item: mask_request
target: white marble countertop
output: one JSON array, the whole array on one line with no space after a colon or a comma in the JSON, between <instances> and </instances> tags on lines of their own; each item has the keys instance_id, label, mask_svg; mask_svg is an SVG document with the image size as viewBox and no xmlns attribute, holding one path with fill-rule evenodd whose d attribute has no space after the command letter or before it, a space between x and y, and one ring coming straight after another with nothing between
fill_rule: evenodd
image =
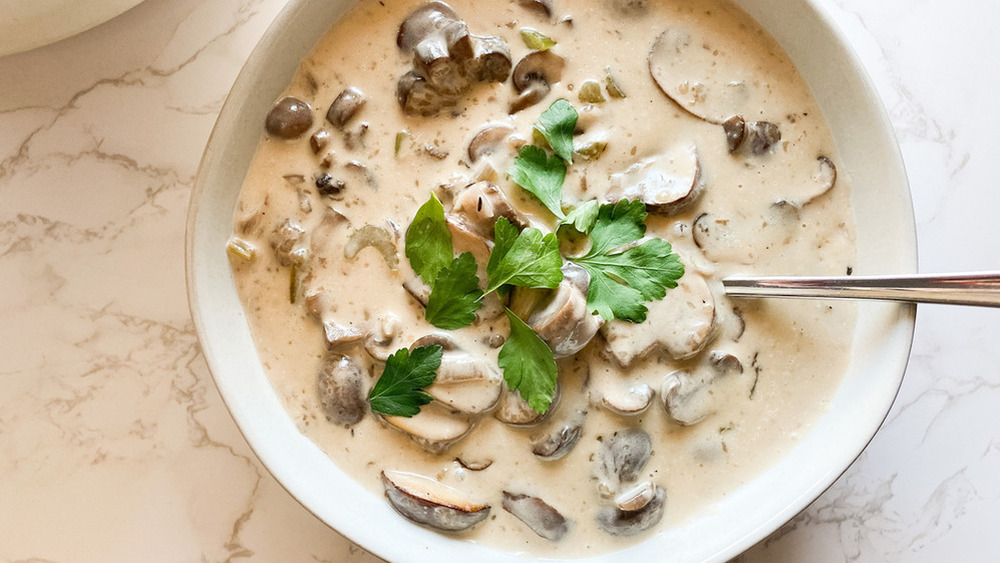
<instances>
[{"instance_id":1,"label":"white marble countertop","mask_svg":"<svg viewBox=\"0 0 1000 563\"><path fill-rule=\"evenodd\" d=\"M240 64L283 4L282 0L150 0L91 31L33 51L0 58L0 380L0 562L206 561L368 562L376 560L315 519L287 494L255 459L223 406L201 355L187 306L184 273L184 234L187 203L203 146ZM791 562L996 560L1000 543L1000 413L1000 310L920 305L913 353L902 389L886 423L857 462L805 512L739 559L744 562ZM991 168L1000 156L1000 58L995 47L1000 8L993 0L824 0L832 16L852 42L881 93L901 143L913 193L922 272L1000 269L1000 183Z\"/></svg>"}]
</instances>

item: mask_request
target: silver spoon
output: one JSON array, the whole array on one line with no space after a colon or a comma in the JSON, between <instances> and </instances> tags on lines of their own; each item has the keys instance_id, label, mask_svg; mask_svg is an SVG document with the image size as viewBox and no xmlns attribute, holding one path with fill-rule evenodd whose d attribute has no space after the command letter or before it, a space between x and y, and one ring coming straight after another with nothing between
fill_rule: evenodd
<instances>
[{"instance_id":1,"label":"silver spoon","mask_svg":"<svg viewBox=\"0 0 1000 563\"><path fill-rule=\"evenodd\" d=\"M735 297L775 297L853 299L867 299L922 303L932 303L1000 307L1000 271L936 275L932 274L815 277L797 276L758 277L754 276L731 276L721 280L728 296Z\"/></svg>"}]
</instances>

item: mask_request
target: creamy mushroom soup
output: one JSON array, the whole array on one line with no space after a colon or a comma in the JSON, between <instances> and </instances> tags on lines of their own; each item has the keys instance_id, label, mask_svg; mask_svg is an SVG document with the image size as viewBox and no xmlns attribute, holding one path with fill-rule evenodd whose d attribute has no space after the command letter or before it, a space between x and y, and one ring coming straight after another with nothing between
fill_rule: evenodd
<instances>
[{"instance_id":1,"label":"creamy mushroom soup","mask_svg":"<svg viewBox=\"0 0 1000 563\"><path fill-rule=\"evenodd\" d=\"M848 185L827 126L805 83L775 41L744 13L724 0L550 0L424 2L363 0L320 41L268 115L259 116L263 136L237 205L229 255L262 363L299 428L345 470L417 525L505 550L574 557L618 549L701 512L782 458L825 409L846 366L854 320L852 306L818 301L735 301L722 294L720 279L731 274L850 274L855 246Z\"/></svg>"}]
</instances>

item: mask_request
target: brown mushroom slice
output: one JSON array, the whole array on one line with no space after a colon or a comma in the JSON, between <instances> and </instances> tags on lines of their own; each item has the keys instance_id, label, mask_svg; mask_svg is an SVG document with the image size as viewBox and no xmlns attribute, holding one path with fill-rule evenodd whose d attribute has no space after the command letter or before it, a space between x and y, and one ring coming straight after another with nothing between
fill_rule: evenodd
<instances>
[{"instance_id":1,"label":"brown mushroom slice","mask_svg":"<svg viewBox=\"0 0 1000 563\"><path fill-rule=\"evenodd\" d=\"M437 1L431 1L415 9L403 20L397 34L397 46L405 53L409 53L422 41L428 36L439 32L452 23L459 20L457 13L447 4Z\"/></svg>"},{"instance_id":2,"label":"brown mushroom slice","mask_svg":"<svg viewBox=\"0 0 1000 563\"><path fill-rule=\"evenodd\" d=\"M362 91L352 86L345 89L340 93L331 105L326 115L327 120L333 125L339 129L341 129L362 109L366 102L366 98Z\"/></svg>"},{"instance_id":3,"label":"brown mushroom slice","mask_svg":"<svg viewBox=\"0 0 1000 563\"><path fill-rule=\"evenodd\" d=\"M515 288L511 300L511 309L531 327L552 349L557 358L570 356L582 350L592 339L604 322L600 316L591 314L587 307L586 298L589 275L583 268L567 261L562 268L564 278L555 290L543 289Z\"/></svg>"},{"instance_id":4,"label":"brown mushroom slice","mask_svg":"<svg viewBox=\"0 0 1000 563\"><path fill-rule=\"evenodd\" d=\"M656 496L657 487L651 481L644 481L616 495L614 499L615 506L620 510L627 512L633 512L641 509L648 505Z\"/></svg>"},{"instance_id":5,"label":"brown mushroom slice","mask_svg":"<svg viewBox=\"0 0 1000 563\"><path fill-rule=\"evenodd\" d=\"M352 426L361 420L367 412L368 408L367 394L368 395L366 374L362 366L351 356L329 351L323 361L318 378L318 387L320 402L327 420L337 425Z\"/></svg>"},{"instance_id":6,"label":"brown mushroom slice","mask_svg":"<svg viewBox=\"0 0 1000 563\"><path fill-rule=\"evenodd\" d=\"M747 236L746 231L751 228L750 222L744 217L720 217L708 211L699 215L695 220L692 227L692 237L694 242L706 257L714 262L746 264L752 264L757 260L758 252L752 245L746 244Z\"/></svg>"},{"instance_id":7,"label":"brown mushroom slice","mask_svg":"<svg viewBox=\"0 0 1000 563\"><path fill-rule=\"evenodd\" d=\"M715 412L716 382L722 378L743 374L743 364L733 355L714 351L706 362L691 371L678 370L670 373L664 378L661 389L661 395L664 407L669 417L678 424L688 426L696 424Z\"/></svg>"},{"instance_id":8,"label":"brown mushroom slice","mask_svg":"<svg viewBox=\"0 0 1000 563\"><path fill-rule=\"evenodd\" d=\"M561 81L566 60L551 50L544 51L531 51L521 59L512 71L513 85L519 95L511 103L509 114L513 114L539 102L547 96L551 89L551 85Z\"/></svg>"},{"instance_id":9,"label":"brown mushroom slice","mask_svg":"<svg viewBox=\"0 0 1000 563\"><path fill-rule=\"evenodd\" d=\"M617 414L625 416L634 416L640 414L646 410L652 402L654 393L649 384L641 383L640 384L618 385L608 388L607 384L602 387L606 387L600 391L600 404L606 409Z\"/></svg>"},{"instance_id":10,"label":"brown mushroom slice","mask_svg":"<svg viewBox=\"0 0 1000 563\"><path fill-rule=\"evenodd\" d=\"M722 124L727 144L728 150L731 154L736 152L742 145L746 136L746 123L742 116L738 115L733 115L724 121Z\"/></svg>"},{"instance_id":11,"label":"brown mushroom slice","mask_svg":"<svg viewBox=\"0 0 1000 563\"><path fill-rule=\"evenodd\" d=\"M552 401L546 413L537 413L518 391L511 389L504 384L502 393L493 414L496 419L506 424L516 426L528 426L537 424L543 420L556 409L560 395L560 386L557 382Z\"/></svg>"},{"instance_id":12,"label":"brown mushroom slice","mask_svg":"<svg viewBox=\"0 0 1000 563\"><path fill-rule=\"evenodd\" d=\"M401 331L398 317L390 313L386 313L379 316L374 328L364 339L364 347L367 353L374 359L381 362L385 362L395 352L395 348L394 344Z\"/></svg>"},{"instance_id":13,"label":"brown mushroom slice","mask_svg":"<svg viewBox=\"0 0 1000 563\"><path fill-rule=\"evenodd\" d=\"M509 45L499 37L493 36L484 36L472 35L472 45L474 57L472 72L477 80L488 83L495 82L503 82L511 75L512 61Z\"/></svg>"},{"instance_id":14,"label":"brown mushroom slice","mask_svg":"<svg viewBox=\"0 0 1000 563\"><path fill-rule=\"evenodd\" d=\"M633 511L626 511L616 507L605 508L598 512L597 523L600 528L607 533L614 536L634 536L647 530L661 521L664 512L666 501L666 493L661 487L655 487L653 498L640 509Z\"/></svg>"},{"instance_id":15,"label":"brown mushroom slice","mask_svg":"<svg viewBox=\"0 0 1000 563\"><path fill-rule=\"evenodd\" d=\"M442 403L459 411L470 414L477 414L488 411L497 403L502 391L503 376L495 363L462 351L445 351L435 381L424 390Z\"/></svg>"},{"instance_id":16,"label":"brown mushroom slice","mask_svg":"<svg viewBox=\"0 0 1000 563\"><path fill-rule=\"evenodd\" d=\"M551 541L560 541L569 531L569 522L559 511L539 498L524 494L503 491L502 507L520 520L539 536Z\"/></svg>"},{"instance_id":17,"label":"brown mushroom slice","mask_svg":"<svg viewBox=\"0 0 1000 563\"><path fill-rule=\"evenodd\" d=\"M322 324L327 342L335 348L356 342L364 338L367 333L367 327L357 326L350 324L346 325L341 323L335 315L337 308L336 302L333 292L320 288L308 291L305 297L306 311Z\"/></svg>"},{"instance_id":18,"label":"brown mushroom slice","mask_svg":"<svg viewBox=\"0 0 1000 563\"><path fill-rule=\"evenodd\" d=\"M604 476L612 478L616 483L626 483L634 481L648 461L652 453L652 439L646 431L638 428L628 428L615 433L605 441L601 456L602 469Z\"/></svg>"},{"instance_id":19,"label":"brown mushroom slice","mask_svg":"<svg viewBox=\"0 0 1000 563\"><path fill-rule=\"evenodd\" d=\"M835 186L837 179L837 168L831 159L821 155L816 159L816 167L810 177L798 183L801 187L794 195L778 201L776 205L789 204L796 208L800 208L812 202L829 191Z\"/></svg>"},{"instance_id":20,"label":"brown mushroom slice","mask_svg":"<svg viewBox=\"0 0 1000 563\"><path fill-rule=\"evenodd\" d=\"M306 244L308 239L305 229L296 222L290 219L286 219L276 226L270 237L270 244L280 265L287 267L293 265L300 265L304 263L309 254L309 248Z\"/></svg>"},{"instance_id":21,"label":"brown mushroom slice","mask_svg":"<svg viewBox=\"0 0 1000 563\"><path fill-rule=\"evenodd\" d=\"M647 302L647 320L643 323L634 323L618 320L608 321L601 330L607 344L607 352L621 367L627 367L656 350L662 350L675 359L685 359L696 355L714 335L716 312L715 299L704 277L690 269L678 281L678 287L668 290L662 300Z\"/></svg>"},{"instance_id":22,"label":"brown mushroom slice","mask_svg":"<svg viewBox=\"0 0 1000 563\"><path fill-rule=\"evenodd\" d=\"M471 422L462 416L457 416L448 409L437 403L432 403L423 406L418 414L412 417L390 416L381 417L385 422L406 434L428 452L436 454L445 451L453 444L465 436L472 428Z\"/></svg>"},{"instance_id":23,"label":"brown mushroom slice","mask_svg":"<svg viewBox=\"0 0 1000 563\"><path fill-rule=\"evenodd\" d=\"M506 142L516 131L511 125L504 123L490 123L481 128L472 138L468 144L467 153L471 163L477 163L479 160L499 152L510 153L512 146Z\"/></svg>"},{"instance_id":24,"label":"brown mushroom slice","mask_svg":"<svg viewBox=\"0 0 1000 563\"><path fill-rule=\"evenodd\" d=\"M459 98L441 92L433 87L425 78L413 71L409 71L400 78L397 84L397 101L407 115L428 117L436 115L444 109L456 106Z\"/></svg>"},{"instance_id":25,"label":"brown mushroom slice","mask_svg":"<svg viewBox=\"0 0 1000 563\"><path fill-rule=\"evenodd\" d=\"M549 431L537 433L531 436L532 451L538 458L548 461L553 461L561 458L571 451L575 446L582 434L582 421L574 421L557 425Z\"/></svg>"},{"instance_id":26,"label":"brown mushroom slice","mask_svg":"<svg viewBox=\"0 0 1000 563\"><path fill-rule=\"evenodd\" d=\"M451 214L460 218L463 224L482 237L488 239L492 239L494 232L494 225L499 217L504 217L517 227L522 228L528 225L527 220L521 212L515 208L510 199L502 189L492 182L481 181L470 185L456 195Z\"/></svg>"},{"instance_id":27,"label":"brown mushroom slice","mask_svg":"<svg viewBox=\"0 0 1000 563\"><path fill-rule=\"evenodd\" d=\"M697 201L703 191L700 161L695 146L686 149L645 159L631 166L623 172L611 175L611 187L606 197L611 203L622 199L639 200L643 202L649 212L664 215L673 215L685 209Z\"/></svg>"},{"instance_id":28,"label":"brown mushroom slice","mask_svg":"<svg viewBox=\"0 0 1000 563\"><path fill-rule=\"evenodd\" d=\"M387 470L382 472L381 477L386 496L391 506L399 513L412 521L440 531L455 532L469 529L487 518L490 512L490 505L470 499L464 492L427 477L407 472Z\"/></svg>"},{"instance_id":29,"label":"brown mushroom slice","mask_svg":"<svg viewBox=\"0 0 1000 563\"><path fill-rule=\"evenodd\" d=\"M755 101L754 82L749 76L742 59L743 48L722 28L704 26L696 30L675 26L667 29L658 36L648 56L648 66L651 75L661 91L679 106L693 115L709 122L720 124L735 114L750 115Z\"/></svg>"}]
</instances>

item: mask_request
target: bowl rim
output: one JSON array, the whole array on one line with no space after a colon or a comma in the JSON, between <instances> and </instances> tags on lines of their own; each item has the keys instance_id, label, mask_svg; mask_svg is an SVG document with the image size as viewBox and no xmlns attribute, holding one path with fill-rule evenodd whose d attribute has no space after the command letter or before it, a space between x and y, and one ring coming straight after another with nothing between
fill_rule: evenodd
<instances>
[{"instance_id":1,"label":"bowl rim","mask_svg":"<svg viewBox=\"0 0 1000 563\"><path fill-rule=\"evenodd\" d=\"M298 64L282 70L262 70L275 56L274 49L287 48L283 33L290 26L312 41L301 41L283 57L299 61L333 22L356 2L350 0L327 2L323 10L334 19L315 18L310 8L321 0L291 0L280 12L250 54L224 103L202 156L189 205L185 246L185 263L189 305L202 350L216 386L247 443L278 483L319 519L376 556L393 561L426 561L473 556L476 561L520 561L523 555L497 551L430 531L399 518L382 500L341 471L333 461L295 427L273 390L249 397L243 393L248 380L260 390L262 369L255 353L249 358L234 358L221 352L249 335L242 309L231 310L231 277L223 248L205 244L213 232L218 242L218 228L231 232L231 225L205 225L209 211L226 207L225 191L211 189L218 182L234 181L219 177L218 168L246 149L252 154L259 140L258 134L234 138L235 133L250 126L259 131L259 120L247 116L263 114L248 112L248 91L264 92L267 105L285 88ZM740 529L739 537L722 547L697 550L699 561L725 561L752 547L807 507L837 480L867 447L886 418L901 385L912 345L916 314L915 305L885 303L860 305L859 318L869 314L876 324L867 331L892 352L878 357L877 366L886 376L878 384L878 397L867 404L861 425L866 429L853 445L832 458L826 469L812 474L779 511L764 514L753 524L732 520L727 523ZM885 229L890 235L903 238L901 251L890 257L900 274L917 271L916 232L912 203L900 150L890 120L869 76L828 11L816 0L734 0L760 22L760 14L791 7L792 16L766 27L799 66L801 62L774 31L774 26L799 26L804 16L824 32L824 51L816 56L837 56L845 68L839 69L861 95L869 127L880 134L878 160L895 187L897 214ZM668 533L664 531L628 548L583 561L629 561L642 554L668 558L686 533L698 533L689 521ZM384 542L384 533L367 521L371 518L392 518L399 523L391 525L393 541ZM259 412L272 413L276 406L284 414L285 422L276 421L278 428L262 425ZM344 510L330 510L346 503L362 507L367 518L354 519ZM795 457L798 447L764 474L773 474ZM334 490L317 491L315 485L332 478L340 483ZM280 431L282 444L267 438ZM746 486L729 495L738 501ZM698 515L696 521L720 516ZM825 414L810 434L821 427Z\"/></svg>"}]
</instances>

